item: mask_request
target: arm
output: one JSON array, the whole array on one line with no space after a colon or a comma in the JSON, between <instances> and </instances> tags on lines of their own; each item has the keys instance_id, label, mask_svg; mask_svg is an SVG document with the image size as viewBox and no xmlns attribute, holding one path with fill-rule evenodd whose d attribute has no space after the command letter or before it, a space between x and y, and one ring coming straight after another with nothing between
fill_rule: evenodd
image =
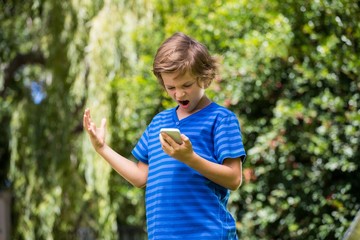
<instances>
[{"instance_id":1,"label":"arm","mask_svg":"<svg viewBox=\"0 0 360 240\"><path fill-rule=\"evenodd\" d=\"M192 145L188 137L182 134L183 144L180 145L175 142L172 138L163 133L160 139L162 146L163 150L169 155L188 165L190 167L197 171L210 180L222 186L231 190L237 190L240 186L242 182L242 163L240 158L225 159L222 165L217 163L211 162L203 158L194 152L192 148Z\"/></svg>"},{"instance_id":2,"label":"arm","mask_svg":"<svg viewBox=\"0 0 360 240\"><path fill-rule=\"evenodd\" d=\"M102 119L100 128L97 128L95 124L92 121L90 115L90 110L86 109L84 114L83 123L84 128L89 135L92 144L97 153L99 153L112 167L115 170L125 179L133 185L137 187L142 187L146 185L147 178L148 172L148 165L139 161L140 162L136 163L124 157L117 153L105 143L105 133L106 119Z\"/></svg>"}]
</instances>

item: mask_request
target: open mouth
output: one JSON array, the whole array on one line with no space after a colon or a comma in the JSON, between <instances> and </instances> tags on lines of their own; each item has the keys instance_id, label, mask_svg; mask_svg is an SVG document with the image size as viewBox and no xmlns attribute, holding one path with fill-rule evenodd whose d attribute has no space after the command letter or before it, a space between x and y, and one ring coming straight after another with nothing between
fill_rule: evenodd
<instances>
[{"instance_id":1,"label":"open mouth","mask_svg":"<svg viewBox=\"0 0 360 240\"><path fill-rule=\"evenodd\" d=\"M189 102L188 100L183 100L185 101L178 101L180 105L185 106L186 106L190 103Z\"/></svg>"}]
</instances>

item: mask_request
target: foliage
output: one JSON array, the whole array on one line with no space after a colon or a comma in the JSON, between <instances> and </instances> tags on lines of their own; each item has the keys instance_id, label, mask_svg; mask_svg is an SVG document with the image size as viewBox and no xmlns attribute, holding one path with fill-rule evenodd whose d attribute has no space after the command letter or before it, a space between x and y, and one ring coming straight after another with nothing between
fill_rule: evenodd
<instances>
[{"instance_id":1,"label":"foliage","mask_svg":"<svg viewBox=\"0 0 360 240\"><path fill-rule=\"evenodd\" d=\"M250 174L249 182L238 192L233 194L233 207L238 215L240 236L244 239L271 239L275 238L288 239L340 239L359 207L359 188L356 172L358 168L356 161L359 157L359 61L356 54L359 50L359 36L358 19L354 17L359 10L359 6L356 2L344 1L308 3L302 4L295 1L289 1L280 4L276 1L251 2L247 1L196 1L196 8L185 7L191 2L178 0L170 3L161 0L157 6L160 10L166 36L175 31L183 31L202 41L214 52L221 54L223 68L222 79L214 84L211 94L215 100L227 106L238 114L242 123L249 155L244 171ZM329 228L329 223L335 227Z\"/></svg>"},{"instance_id":2,"label":"foliage","mask_svg":"<svg viewBox=\"0 0 360 240\"><path fill-rule=\"evenodd\" d=\"M212 85L208 92L212 99L236 112L240 120L248 155L244 168L244 183L240 190L232 193L230 208L237 218L240 239L341 239L359 208L359 185L358 170L360 127L360 60L357 54L360 50L359 2L350 0L324 1L217 1L200 0L148 1L75 1L3 1L0 11L0 99L1 142L0 187L8 187L10 181L14 196L13 239L30 239L79 238L81 232L87 231L92 238L116 239L117 224L145 226L143 189L134 189L120 177L93 151L87 138L82 132L81 121L84 108L89 107L96 122L105 116L108 120L108 142L116 151L131 159L130 151L155 113L173 105L165 95L151 72L152 60L157 48L164 39L176 31L183 31L207 45L212 53L217 54L222 67L221 76Z\"/></svg>"}]
</instances>

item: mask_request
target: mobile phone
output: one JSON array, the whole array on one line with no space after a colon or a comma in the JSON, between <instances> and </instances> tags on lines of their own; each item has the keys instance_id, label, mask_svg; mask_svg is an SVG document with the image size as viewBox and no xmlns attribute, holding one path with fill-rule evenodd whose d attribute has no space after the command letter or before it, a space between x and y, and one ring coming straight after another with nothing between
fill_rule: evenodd
<instances>
[{"instance_id":1,"label":"mobile phone","mask_svg":"<svg viewBox=\"0 0 360 240\"><path fill-rule=\"evenodd\" d=\"M182 140L180 130L176 128L162 128L160 131L160 133L164 133L163 132L169 135L173 140L179 144L182 144L183 141Z\"/></svg>"}]
</instances>

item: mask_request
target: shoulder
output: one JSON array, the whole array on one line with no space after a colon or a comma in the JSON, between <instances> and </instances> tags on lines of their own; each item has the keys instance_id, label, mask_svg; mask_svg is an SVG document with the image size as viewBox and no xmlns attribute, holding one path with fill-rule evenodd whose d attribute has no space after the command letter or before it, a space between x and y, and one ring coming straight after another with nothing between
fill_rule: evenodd
<instances>
[{"instance_id":1,"label":"shoulder","mask_svg":"<svg viewBox=\"0 0 360 240\"><path fill-rule=\"evenodd\" d=\"M162 111L158 113L153 117L153 121L159 119L167 118L172 116L174 111L175 111L175 108L170 108L172 109L167 109Z\"/></svg>"},{"instance_id":2,"label":"shoulder","mask_svg":"<svg viewBox=\"0 0 360 240\"><path fill-rule=\"evenodd\" d=\"M149 125L150 126L156 126L161 125L168 122L172 121L173 116L175 111L175 108L171 108L171 109L164 110L156 114L151 121Z\"/></svg>"},{"instance_id":3,"label":"shoulder","mask_svg":"<svg viewBox=\"0 0 360 240\"><path fill-rule=\"evenodd\" d=\"M216 103L212 103L212 105L208 112L210 113L209 118L213 119L214 127L215 129L234 128L240 128L240 124L238 118L236 114L230 110Z\"/></svg>"},{"instance_id":4,"label":"shoulder","mask_svg":"<svg viewBox=\"0 0 360 240\"><path fill-rule=\"evenodd\" d=\"M209 113L215 116L219 119L233 118L237 118L235 114L235 113L228 109L216 103L212 103L210 108L209 109Z\"/></svg>"}]
</instances>

